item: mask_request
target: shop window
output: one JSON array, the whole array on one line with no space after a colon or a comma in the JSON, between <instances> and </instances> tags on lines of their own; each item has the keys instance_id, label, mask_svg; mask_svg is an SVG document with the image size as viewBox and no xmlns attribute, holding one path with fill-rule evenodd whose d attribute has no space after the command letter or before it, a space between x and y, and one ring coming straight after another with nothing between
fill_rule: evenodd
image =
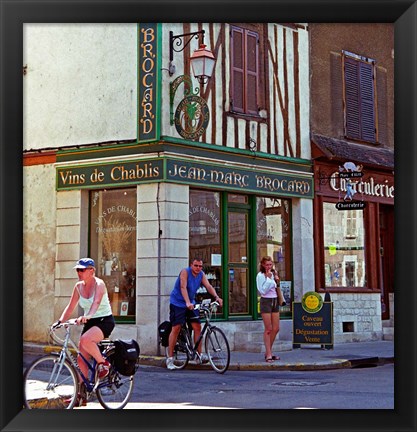
<instances>
[{"instance_id":1,"label":"shop window","mask_svg":"<svg viewBox=\"0 0 417 432\"><path fill-rule=\"evenodd\" d=\"M375 114L376 109L375 104L375 61L370 59L355 55L347 52L343 52L344 74L343 72L344 84L345 122L345 134L347 138L374 143L377 142Z\"/></svg>"},{"instance_id":2,"label":"shop window","mask_svg":"<svg viewBox=\"0 0 417 432\"><path fill-rule=\"evenodd\" d=\"M222 297L221 286L222 277L221 272L222 251L221 248L221 218L220 193L208 191L196 190L190 190L189 211L189 251L190 259L197 257L203 260L203 269L209 281L216 291L219 296ZM198 290L196 298L197 302L201 302L204 298L210 298L209 294L203 286ZM220 307L218 314L222 313Z\"/></svg>"},{"instance_id":3,"label":"shop window","mask_svg":"<svg viewBox=\"0 0 417 432\"><path fill-rule=\"evenodd\" d=\"M289 312L292 299L292 289L291 256L292 256L291 245L291 239L292 237L290 229L291 211L291 201L286 199L258 197L257 202L257 262L258 264L263 256L270 256L274 262L275 268L279 274L281 282L281 289L286 300L287 305L280 310L283 312Z\"/></svg>"},{"instance_id":4,"label":"shop window","mask_svg":"<svg viewBox=\"0 0 417 432\"><path fill-rule=\"evenodd\" d=\"M340 211L336 209L334 203L323 203L323 222L324 244L324 260L325 282L325 287L366 287L365 251L365 238L363 214L363 210Z\"/></svg>"},{"instance_id":5,"label":"shop window","mask_svg":"<svg viewBox=\"0 0 417 432\"><path fill-rule=\"evenodd\" d=\"M109 295L113 314L120 321L134 321L136 308L136 228L137 224L136 209L137 204L136 193L136 188L122 189L95 191L90 191L90 255L96 260L97 276L105 281Z\"/></svg>"},{"instance_id":6,"label":"shop window","mask_svg":"<svg viewBox=\"0 0 417 432\"><path fill-rule=\"evenodd\" d=\"M264 32L264 26L260 24L245 24L241 26L232 25L230 31L230 42L231 46L230 51L231 55L230 60L231 72L230 91L232 112L246 114L254 116L259 116L259 110L265 106L265 79L259 78L264 76L265 70L264 60L265 58L263 46Z\"/></svg>"}]
</instances>

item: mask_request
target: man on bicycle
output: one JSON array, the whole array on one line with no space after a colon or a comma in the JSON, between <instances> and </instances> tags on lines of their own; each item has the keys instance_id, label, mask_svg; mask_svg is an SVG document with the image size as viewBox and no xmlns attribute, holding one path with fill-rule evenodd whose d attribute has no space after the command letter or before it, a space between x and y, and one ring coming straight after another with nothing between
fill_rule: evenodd
<instances>
[{"instance_id":1,"label":"man on bicycle","mask_svg":"<svg viewBox=\"0 0 417 432\"><path fill-rule=\"evenodd\" d=\"M201 324L198 311L194 310L195 294L202 284L221 306L223 302L209 282L205 274L202 270L203 264L202 260L198 258L192 259L189 267L182 269L176 281L173 289L170 295L170 321L172 325L172 329L169 338L168 357L166 361L167 369L171 370L175 369L173 356L175 344L182 325L185 323L187 318L190 320L194 335L194 342L196 342L201 332ZM208 362L207 355L201 356L202 362ZM201 342L197 350L201 355Z\"/></svg>"}]
</instances>

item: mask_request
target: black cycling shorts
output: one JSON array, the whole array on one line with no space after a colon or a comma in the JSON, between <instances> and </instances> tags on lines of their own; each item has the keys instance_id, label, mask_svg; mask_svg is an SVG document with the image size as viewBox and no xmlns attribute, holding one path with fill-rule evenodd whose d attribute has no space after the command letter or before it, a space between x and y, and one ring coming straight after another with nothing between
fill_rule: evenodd
<instances>
[{"instance_id":1,"label":"black cycling shorts","mask_svg":"<svg viewBox=\"0 0 417 432\"><path fill-rule=\"evenodd\" d=\"M83 329L81 334L83 334L91 328L96 327L100 328L103 333L105 338L108 338L113 330L115 326L115 323L113 315L109 315L109 316L94 318L89 319L84 325Z\"/></svg>"}]
</instances>

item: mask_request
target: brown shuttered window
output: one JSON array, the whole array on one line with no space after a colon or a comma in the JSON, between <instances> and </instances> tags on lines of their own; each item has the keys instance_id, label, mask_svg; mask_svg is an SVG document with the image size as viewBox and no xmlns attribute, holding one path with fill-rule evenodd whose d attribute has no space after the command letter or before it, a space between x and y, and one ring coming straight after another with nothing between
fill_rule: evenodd
<instances>
[{"instance_id":1,"label":"brown shuttered window","mask_svg":"<svg viewBox=\"0 0 417 432\"><path fill-rule=\"evenodd\" d=\"M231 29L231 110L238 113L254 115L259 115L259 36L256 32L243 28L232 26Z\"/></svg>"},{"instance_id":2,"label":"brown shuttered window","mask_svg":"<svg viewBox=\"0 0 417 432\"><path fill-rule=\"evenodd\" d=\"M344 77L345 99L345 133L346 137L357 140L375 143L377 141L376 134L375 109L375 83L374 64L346 56L344 56Z\"/></svg>"}]
</instances>

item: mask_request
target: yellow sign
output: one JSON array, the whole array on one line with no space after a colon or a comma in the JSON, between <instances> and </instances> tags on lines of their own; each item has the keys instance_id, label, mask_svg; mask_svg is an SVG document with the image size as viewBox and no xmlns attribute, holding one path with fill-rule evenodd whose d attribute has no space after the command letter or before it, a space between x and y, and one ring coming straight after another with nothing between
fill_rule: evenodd
<instances>
[{"instance_id":1,"label":"yellow sign","mask_svg":"<svg viewBox=\"0 0 417 432\"><path fill-rule=\"evenodd\" d=\"M323 305L323 300L320 294L319 294L315 292L309 292L305 293L302 299L302 307L306 312L311 313L315 313L321 310L321 309Z\"/></svg>"}]
</instances>

